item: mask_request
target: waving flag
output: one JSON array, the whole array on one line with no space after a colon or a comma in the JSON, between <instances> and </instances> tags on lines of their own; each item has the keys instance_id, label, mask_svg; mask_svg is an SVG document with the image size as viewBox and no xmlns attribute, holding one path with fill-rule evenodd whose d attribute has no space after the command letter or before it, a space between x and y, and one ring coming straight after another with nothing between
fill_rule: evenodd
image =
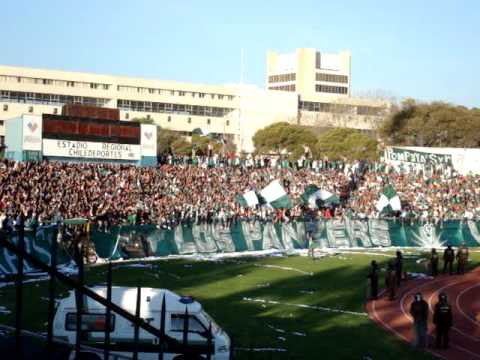
<instances>
[{"instance_id":1,"label":"waving flag","mask_svg":"<svg viewBox=\"0 0 480 360\"><path fill-rule=\"evenodd\" d=\"M301 197L303 203L307 204L311 209L318 207L317 200L321 200L324 204L328 205L335 204L339 204L339 200L338 196L328 191L319 189L316 185L310 185L306 187L304 194Z\"/></svg>"},{"instance_id":2,"label":"waving flag","mask_svg":"<svg viewBox=\"0 0 480 360\"><path fill-rule=\"evenodd\" d=\"M379 199L376 204L376 207L379 212L386 212L401 211L401 203L400 199L392 185L387 185L384 189Z\"/></svg>"},{"instance_id":3,"label":"waving flag","mask_svg":"<svg viewBox=\"0 0 480 360\"><path fill-rule=\"evenodd\" d=\"M242 195L237 195L235 199L241 206L246 207L253 207L258 204L259 204L259 200L256 193L252 190L248 191Z\"/></svg>"},{"instance_id":4,"label":"waving flag","mask_svg":"<svg viewBox=\"0 0 480 360\"><path fill-rule=\"evenodd\" d=\"M274 180L262 190L260 192L260 196L269 204L274 208L278 209L279 208L292 208L293 206L291 200L281 184L279 180Z\"/></svg>"}]
</instances>

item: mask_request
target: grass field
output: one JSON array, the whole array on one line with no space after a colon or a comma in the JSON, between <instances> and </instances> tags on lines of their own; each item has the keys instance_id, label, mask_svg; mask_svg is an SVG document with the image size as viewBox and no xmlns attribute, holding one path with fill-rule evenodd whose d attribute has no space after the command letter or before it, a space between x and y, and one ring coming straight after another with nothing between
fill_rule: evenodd
<instances>
[{"instance_id":1,"label":"grass field","mask_svg":"<svg viewBox=\"0 0 480 360\"><path fill-rule=\"evenodd\" d=\"M374 359L433 359L430 355L415 351L411 347L380 329L364 314L364 304L366 293L366 274L371 260L376 259L383 267L390 258L381 255L344 253L315 260L301 256L227 259L219 261L169 260L150 262L151 266L144 268L127 267L118 263L113 274L115 285L132 286L139 284L150 287L167 288L181 294L193 295L233 338L237 349L235 359L360 359L368 353ZM29 330L46 331L47 295L47 281L25 285L25 305L28 310L24 314L24 320ZM87 270L86 282L93 285L105 282L106 266L97 266ZM11 287L0 288L0 304L13 311L15 302L15 289ZM415 262L422 254L406 254L406 271L425 271L423 267ZM353 314L295 306L299 304L316 306L359 313ZM0 323L14 325L14 311L9 314L0 314ZM246 348L264 348L285 349L285 352L248 352ZM480 253L473 253L470 267L480 263ZM275 301L279 304L253 302L245 298ZM394 253L382 253L389 256Z\"/></svg>"}]
</instances>

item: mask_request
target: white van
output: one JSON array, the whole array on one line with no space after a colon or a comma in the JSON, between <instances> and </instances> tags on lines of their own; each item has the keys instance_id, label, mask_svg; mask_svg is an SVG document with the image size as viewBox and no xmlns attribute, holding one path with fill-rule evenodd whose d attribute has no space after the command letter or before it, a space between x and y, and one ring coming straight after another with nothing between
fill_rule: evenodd
<instances>
[{"instance_id":1,"label":"white van","mask_svg":"<svg viewBox=\"0 0 480 360\"><path fill-rule=\"evenodd\" d=\"M190 297L182 297L166 289L141 288L141 296L140 317L151 325L159 329L160 323L162 303L164 295L166 303L165 334L182 342L185 316L185 310L188 309L188 343L195 346L206 346L208 330L210 323L213 336L214 353L211 358L217 360L228 360L230 356L230 338L202 308L201 304ZM104 344L104 331L106 323L106 310L104 306L90 298L84 297L84 313L81 323L87 337L82 343L94 348ZM71 290L69 296L61 300L58 306L54 320L54 337L59 340L65 340L72 344L76 342L76 317L75 292ZM111 316L112 331L110 337L112 359L116 359L116 355L131 357L133 348L134 327L131 322L112 311ZM136 310L137 289L128 287L112 287L112 302L134 315ZM158 338L140 328L139 333L138 359L158 359L158 346L154 347L158 342ZM168 353L168 347L164 356L164 360L178 360L183 359L182 355L172 352ZM92 287L92 291L105 298L107 297L107 287ZM88 358L96 359L96 356L92 353ZM104 359L101 355L97 359Z\"/></svg>"}]
</instances>

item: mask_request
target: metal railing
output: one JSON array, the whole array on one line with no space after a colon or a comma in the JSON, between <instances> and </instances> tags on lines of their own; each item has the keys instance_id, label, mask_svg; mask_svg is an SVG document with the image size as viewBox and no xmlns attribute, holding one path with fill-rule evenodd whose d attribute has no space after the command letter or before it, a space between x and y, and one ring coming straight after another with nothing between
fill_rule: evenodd
<instances>
[{"instance_id":1,"label":"metal railing","mask_svg":"<svg viewBox=\"0 0 480 360\"><path fill-rule=\"evenodd\" d=\"M54 336L53 326L55 314L55 295L58 282L74 290L76 307L76 338L75 345L71 344L77 355L85 351L84 337L85 333L78 324L81 324L84 305L84 297L92 299L105 307L106 325L104 331L104 343L92 345L97 349L97 354L103 352L103 359L111 359L111 352L120 350L113 350L111 339L111 321L112 313L117 314L132 323L134 327L133 346L128 350L124 350L132 353L132 358L137 359L140 352L146 349L150 353L158 353L158 359L163 360L166 353L181 354L184 359L197 359L201 358L212 359L215 351L211 323L206 334L206 343L198 344L189 343L189 325L187 304L185 308L185 314L181 341L166 334L166 298L164 293L160 313L160 320L157 328L140 317L142 287L137 286L136 309L134 315L112 302L112 263L108 262L106 280L107 294L106 299L84 285L84 249L82 244L76 246L75 257L78 268L78 275L76 279L67 276L57 270L57 237L53 236L50 246L51 255L49 265L26 251L24 237L24 225L22 221L17 227L18 240L16 244L7 238L6 234L0 231L0 248L4 248L16 255L17 261L15 319L15 352L18 359L24 359L23 335L25 333L23 321L24 305L23 299L24 295L23 283L24 271L24 261L49 275L48 294L48 315L46 340L47 344L47 358L51 358L54 351L54 344L58 341ZM139 337L140 329L152 335L158 340L148 344L148 349L143 348ZM230 348L230 358L232 358L232 352ZM88 349L93 348L90 344Z\"/></svg>"}]
</instances>

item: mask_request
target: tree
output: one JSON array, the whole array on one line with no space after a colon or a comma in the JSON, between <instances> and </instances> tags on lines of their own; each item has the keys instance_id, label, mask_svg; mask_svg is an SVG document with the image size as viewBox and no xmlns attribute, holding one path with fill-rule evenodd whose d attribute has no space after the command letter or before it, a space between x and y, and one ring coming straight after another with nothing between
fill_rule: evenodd
<instances>
[{"instance_id":1,"label":"tree","mask_svg":"<svg viewBox=\"0 0 480 360\"><path fill-rule=\"evenodd\" d=\"M411 99L407 99L400 106L379 128L379 134L388 145L418 146L441 147L480 147L480 112L476 109L471 109L461 106L455 106L447 103L439 102L420 104Z\"/></svg>"},{"instance_id":2,"label":"tree","mask_svg":"<svg viewBox=\"0 0 480 360\"><path fill-rule=\"evenodd\" d=\"M253 138L253 142L257 153L262 154L268 154L275 153L279 155L286 152L294 159L300 157L304 152L304 146L308 146L312 150L316 144L317 138L311 129L304 126L290 124L286 122L279 122L266 127L256 132Z\"/></svg>"},{"instance_id":3,"label":"tree","mask_svg":"<svg viewBox=\"0 0 480 360\"><path fill-rule=\"evenodd\" d=\"M182 138L180 139L178 133L174 131L167 129L162 129L159 127L157 127L157 150L158 154L168 154L173 148L174 143L178 148L180 143L179 140L183 140Z\"/></svg>"},{"instance_id":4,"label":"tree","mask_svg":"<svg viewBox=\"0 0 480 360\"><path fill-rule=\"evenodd\" d=\"M369 160L374 160L378 159L378 144L377 140L368 135L363 133L359 130L346 128L335 128L329 130L320 136L316 145L314 155L318 158L326 156L331 160L336 160L345 159L350 161L362 159Z\"/></svg>"},{"instance_id":5,"label":"tree","mask_svg":"<svg viewBox=\"0 0 480 360\"><path fill-rule=\"evenodd\" d=\"M152 118L142 117L136 117L131 120L132 122L136 122L142 124L154 124L154 120Z\"/></svg>"}]
</instances>

